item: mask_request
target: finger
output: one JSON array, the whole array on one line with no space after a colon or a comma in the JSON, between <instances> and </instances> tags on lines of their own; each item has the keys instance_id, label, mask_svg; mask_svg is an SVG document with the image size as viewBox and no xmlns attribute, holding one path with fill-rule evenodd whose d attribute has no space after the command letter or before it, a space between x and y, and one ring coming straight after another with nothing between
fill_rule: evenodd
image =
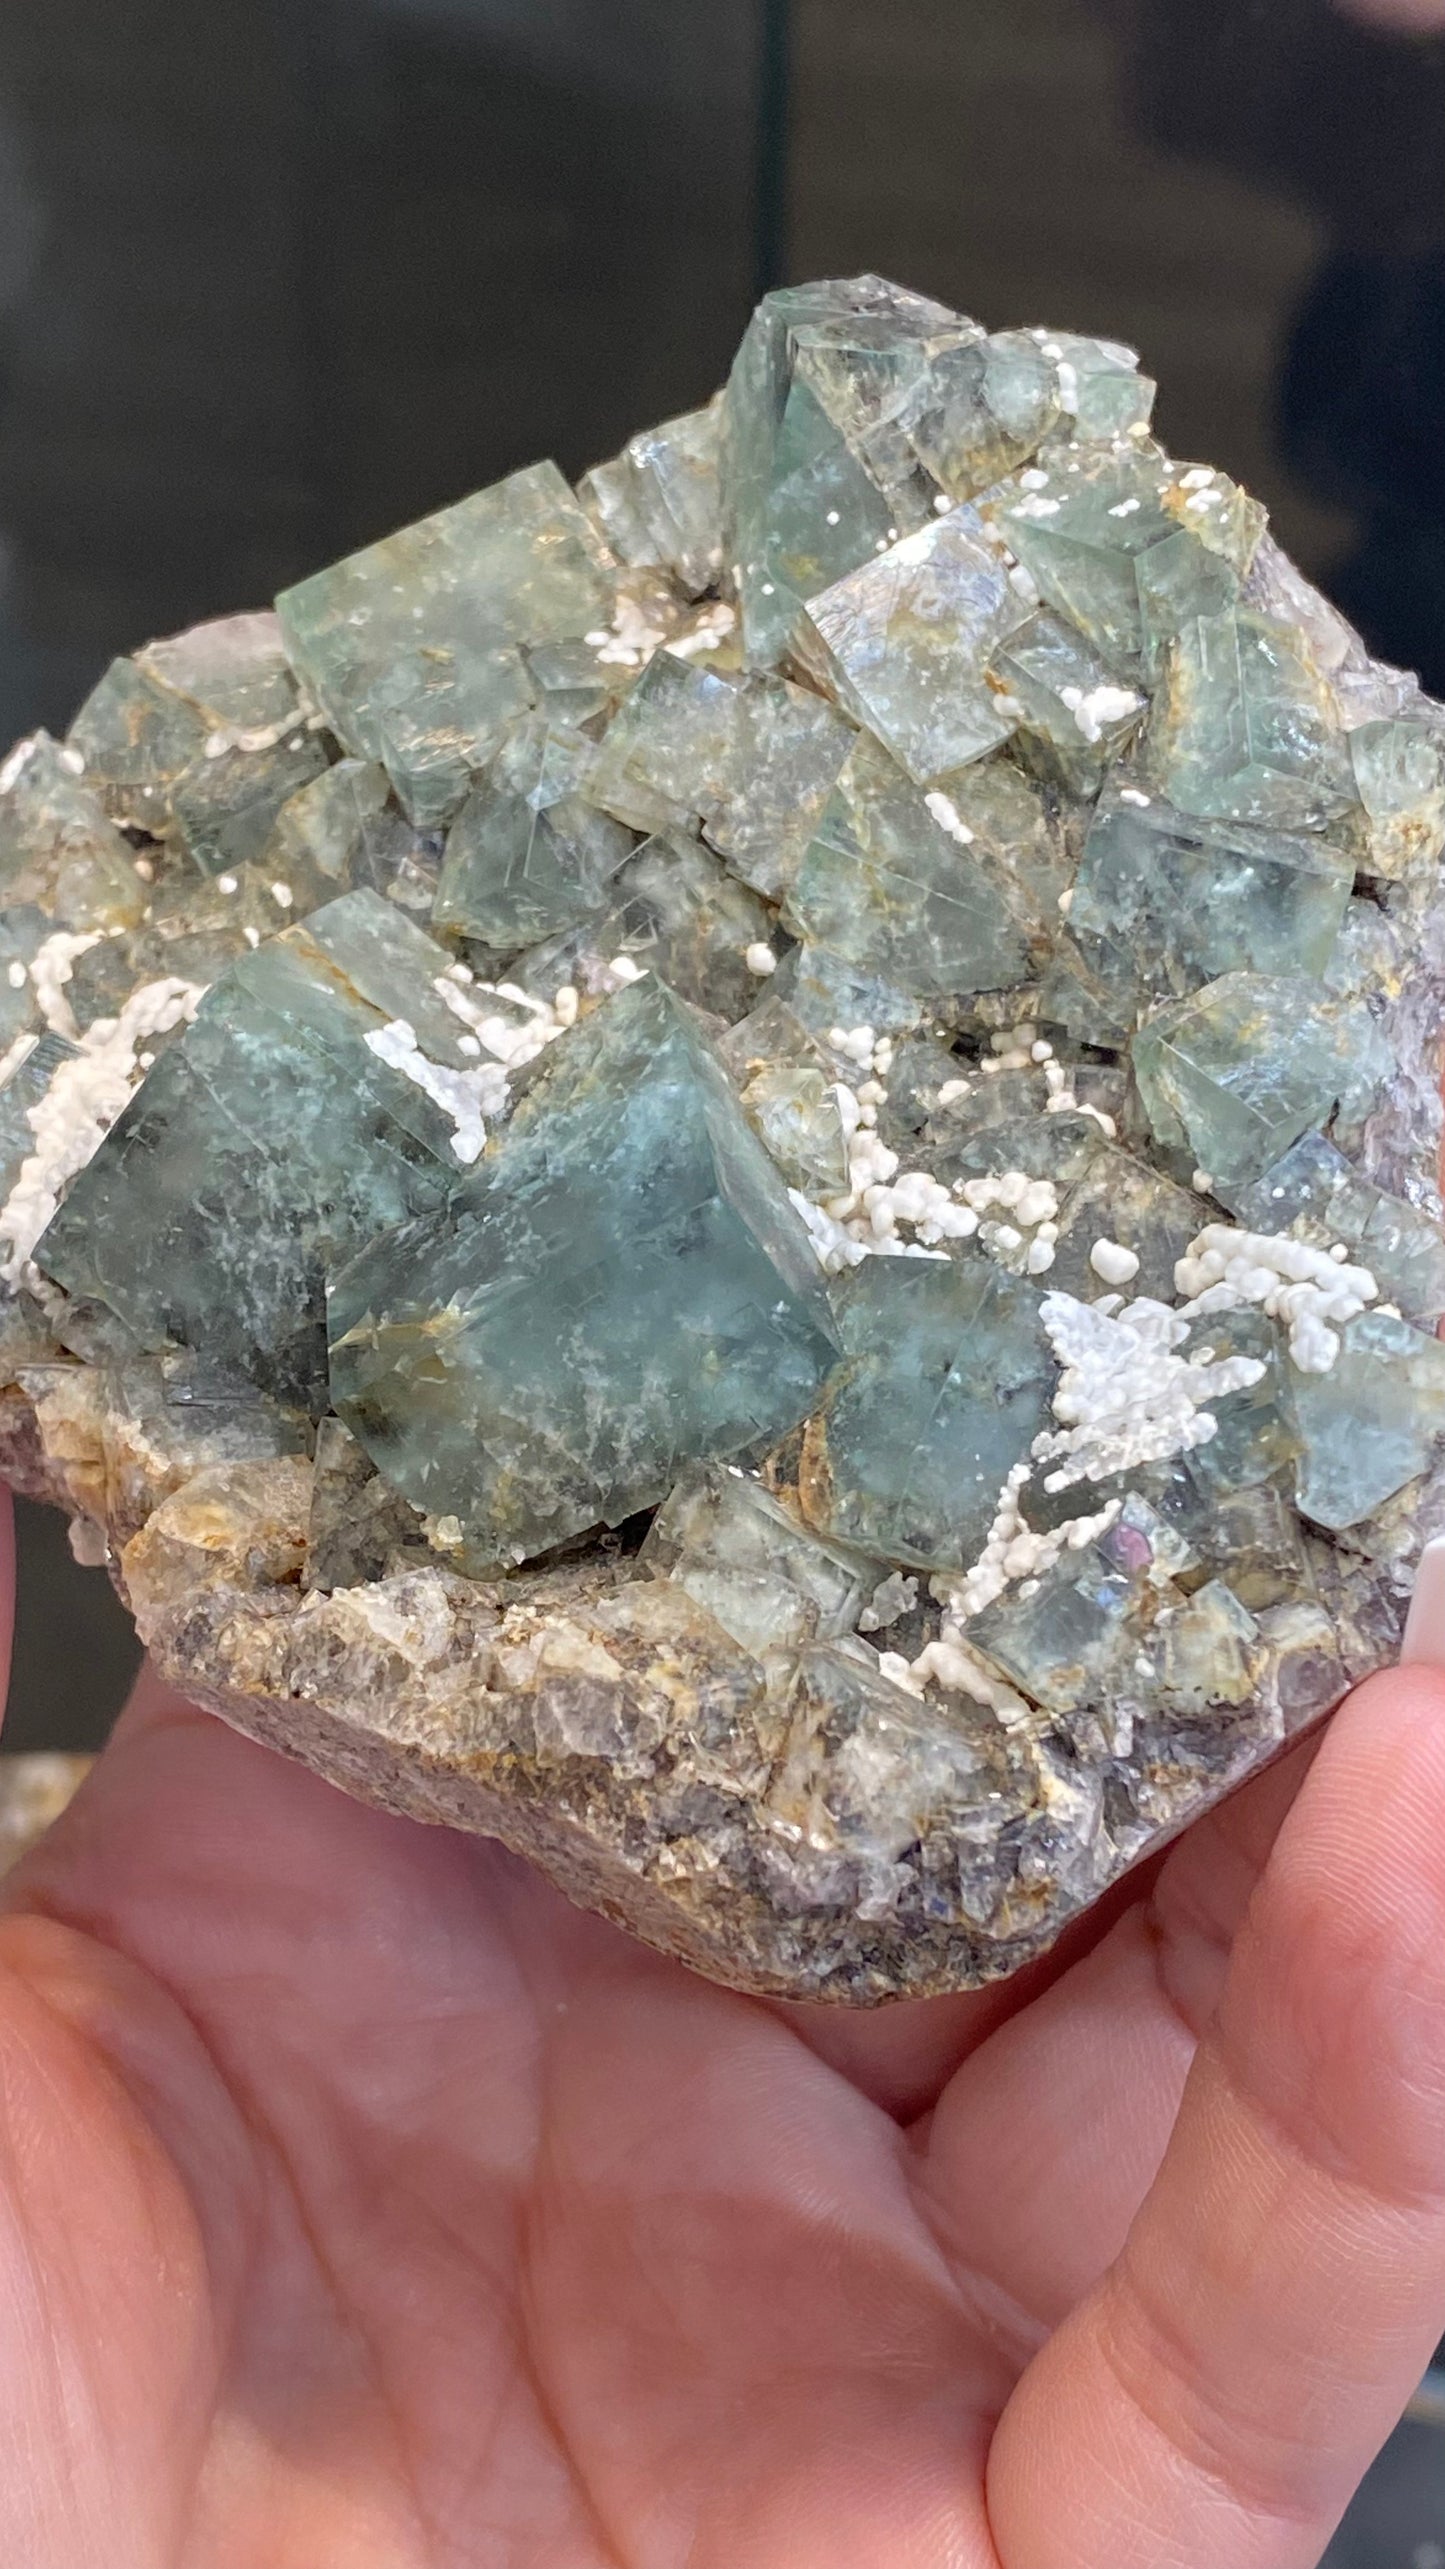
<instances>
[{"instance_id":1,"label":"finger","mask_svg":"<svg viewBox=\"0 0 1445 2569\"><path fill-rule=\"evenodd\" d=\"M1200 2033L1215 2008L1236 1932L1315 1750L1312 1742L1257 1779L1194 1828L1167 1857L1148 1898L1130 1907L1093 1952L990 2037L956 2076L938 2105L927 2138L925 2181L935 2226L958 2271L989 2281L991 2302L1015 2313L1019 2357L1029 2355L1111 2265L1163 2157ZM975 2182L980 2166L991 2171L986 2191Z\"/></svg>"},{"instance_id":2,"label":"finger","mask_svg":"<svg viewBox=\"0 0 1445 2569\"><path fill-rule=\"evenodd\" d=\"M999 2426L991 2468L989 2505L1006 2569L1184 2569L1206 2560L1236 2569L1312 2569L1356 2482L1398 2416L1445 2317L1445 1675L1413 1668L1372 1681L1338 1715L1279 1838L1238 1940L1217 2018L1200 2047L1165 2159L1116 2265L1028 2369Z\"/></svg>"},{"instance_id":3,"label":"finger","mask_svg":"<svg viewBox=\"0 0 1445 2569\"><path fill-rule=\"evenodd\" d=\"M14 1518L13 1496L8 1486L0 1484L0 1726L7 1708L13 1648L16 1591Z\"/></svg>"}]
</instances>

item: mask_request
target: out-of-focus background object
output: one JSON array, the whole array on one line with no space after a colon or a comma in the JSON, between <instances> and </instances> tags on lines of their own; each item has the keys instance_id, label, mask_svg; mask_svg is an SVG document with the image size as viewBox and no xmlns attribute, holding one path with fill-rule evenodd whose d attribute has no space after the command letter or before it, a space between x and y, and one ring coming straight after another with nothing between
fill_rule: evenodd
<instances>
[{"instance_id":1,"label":"out-of-focus background object","mask_svg":"<svg viewBox=\"0 0 1445 2569\"><path fill-rule=\"evenodd\" d=\"M790 278L877 268L1000 325L1047 321L1133 340L1161 383L1160 429L1175 453L1225 466L1268 502L1280 538L1362 625L1374 651L1445 681L1445 0L760 0L205 0L6 0L0 15L0 741L67 717L112 653L204 616L256 604L309 568L547 452L577 473L642 425L699 402L722 377L757 291ZM22 1507L19 1632L6 1738L11 1750L87 1750L100 1742L133 1674L134 1644L101 1572L74 1566L59 1521ZM1403 2429L1330 2558L1330 2569L1445 2569L1445 2435L1424 2416Z\"/></svg>"}]
</instances>

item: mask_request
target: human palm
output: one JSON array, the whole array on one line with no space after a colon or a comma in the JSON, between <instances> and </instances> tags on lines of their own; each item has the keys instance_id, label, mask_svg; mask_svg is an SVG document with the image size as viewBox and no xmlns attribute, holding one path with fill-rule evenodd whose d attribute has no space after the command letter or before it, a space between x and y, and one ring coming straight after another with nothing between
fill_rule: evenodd
<instances>
[{"instance_id":1,"label":"human palm","mask_svg":"<svg viewBox=\"0 0 1445 2569\"><path fill-rule=\"evenodd\" d=\"M1369 1687L1339 1718L1310 1772L1298 1755L1203 1824L1075 1955L1002 1990L863 2016L769 2006L713 1988L580 1913L500 1849L370 1812L148 1683L74 1808L12 1883L0 1927L0 2559L18 2569L1195 2569L1309 2569L1445 2317L1445 1679L1416 1671Z\"/></svg>"}]
</instances>

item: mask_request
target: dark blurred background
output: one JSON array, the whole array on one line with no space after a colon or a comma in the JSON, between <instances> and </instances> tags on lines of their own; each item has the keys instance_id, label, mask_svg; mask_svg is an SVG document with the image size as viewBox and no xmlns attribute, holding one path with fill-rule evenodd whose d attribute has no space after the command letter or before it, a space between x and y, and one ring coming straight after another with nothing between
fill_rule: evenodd
<instances>
[{"instance_id":1,"label":"dark blurred background","mask_svg":"<svg viewBox=\"0 0 1445 2569\"><path fill-rule=\"evenodd\" d=\"M5 0L0 15L0 742L41 722L59 728L110 654L200 617L258 603L304 570L548 451L578 472L644 423L700 401L722 377L756 292L785 278L877 268L1001 325L1046 321L1131 339L1161 382L1161 431L1175 452L1225 465L1267 500L1280 538L1363 626L1374 648L1445 692L1445 41L1445 0L893 0L203 0ZM130 1679L134 1649L102 1574L73 1567L59 1523L22 1509L20 1623L6 1745L84 1747L99 1741ZM1332 2569L1445 2569L1445 2443L1420 2425L1404 2430L1331 2558Z\"/></svg>"}]
</instances>

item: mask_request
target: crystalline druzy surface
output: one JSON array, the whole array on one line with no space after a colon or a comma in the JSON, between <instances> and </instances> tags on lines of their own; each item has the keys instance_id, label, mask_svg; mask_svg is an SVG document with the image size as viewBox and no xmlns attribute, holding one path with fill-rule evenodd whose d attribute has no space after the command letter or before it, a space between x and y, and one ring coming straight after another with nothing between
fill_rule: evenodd
<instances>
[{"instance_id":1,"label":"crystalline druzy surface","mask_svg":"<svg viewBox=\"0 0 1445 2569\"><path fill-rule=\"evenodd\" d=\"M299 583L278 604L143 647L105 672L61 745L39 734L0 769L0 1466L74 1515L82 1557L106 1560L166 1678L242 1727L394 1809L504 1837L573 1893L693 1965L750 1990L861 2003L978 1985L1032 1960L1093 1898L1396 1654L1419 1549L1445 1522L1445 1237L1439 1179L1445 974L1445 710L1384 668L1285 557L1236 483L1165 453L1134 352L1066 331L995 329L868 276L768 295L716 400L640 433L576 487L541 463Z\"/></svg>"},{"instance_id":2,"label":"crystalline druzy surface","mask_svg":"<svg viewBox=\"0 0 1445 2569\"><path fill-rule=\"evenodd\" d=\"M756 1451L806 1414L831 1357L832 1327L817 1265L782 1182L752 1133L701 1033L658 983L648 981L610 999L529 1092L503 1142L469 1189L428 1228L367 1251L334 1280L331 1303L333 1389L342 1414L395 1486L432 1515L456 1515L468 1536L503 1559L526 1556L657 1503L683 1462Z\"/></svg>"}]
</instances>

